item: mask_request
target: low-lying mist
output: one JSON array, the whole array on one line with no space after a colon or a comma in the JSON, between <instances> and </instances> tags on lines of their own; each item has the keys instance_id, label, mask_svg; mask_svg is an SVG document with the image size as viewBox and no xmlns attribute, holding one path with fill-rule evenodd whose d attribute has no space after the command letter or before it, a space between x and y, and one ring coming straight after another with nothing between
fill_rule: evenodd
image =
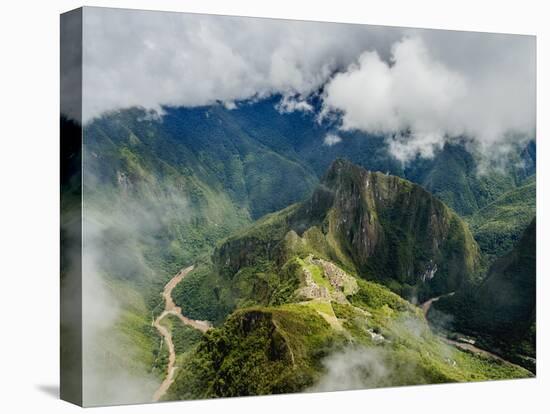
<instances>
[{"instance_id":1,"label":"low-lying mist","mask_svg":"<svg viewBox=\"0 0 550 414\"><path fill-rule=\"evenodd\" d=\"M331 354L322 361L324 373L314 386L310 387L307 391L312 392L337 391L432 383L437 382L430 372L430 368L424 364L424 356L441 359L447 364L452 365L457 363L453 361L454 350L450 346L436 339L426 322L415 315L404 314L392 321L384 328L382 339L378 345L370 346L353 343Z\"/></svg>"},{"instance_id":2,"label":"low-lying mist","mask_svg":"<svg viewBox=\"0 0 550 414\"><path fill-rule=\"evenodd\" d=\"M120 178L112 188L98 181L89 170L85 180L83 203L83 267L82 273L83 295L83 403L87 406L149 402L162 379L152 373L152 344L161 338L147 337L143 332L151 320L145 297L152 284L167 276L157 253L162 249L168 223L175 220L185 223L190 215L186 197L175 188L166 188L156 193L149 188Z\"/></svg>"},{"instance_id":3,"label":"low-lying mist","mask_svg":"<svg viewBox=\"0 0 550 414\"><path fill-rule=\"evenodd\" d=\"M388 381L391 376L391 368L385 361L385 352L375 348L349 347L342 351L334 354L325 359L323 363L326 370L325 374L315 386L311 387L308 391L313 392L335 391L374 388L382 386Z\"/></svg>"}]
</instances>

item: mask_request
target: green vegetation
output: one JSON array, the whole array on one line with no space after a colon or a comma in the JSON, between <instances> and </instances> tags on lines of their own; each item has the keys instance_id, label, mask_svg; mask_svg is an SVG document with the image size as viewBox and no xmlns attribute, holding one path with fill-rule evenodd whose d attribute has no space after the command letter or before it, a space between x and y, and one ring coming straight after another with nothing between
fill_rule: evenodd
<instances>
[{"instance_id":1,"label":"green vegetation","mask_svg":"<svg viewBox=\"0 0 550 414\"><path fill-rule=\"evenodd\" d=\"M243 267L230 277L222 276L214 264L207 262L202 262L173 290L172 296L184 314L193 319L207 320L219 325L235 308L256 305L275 305L287 302L299 285L299 268L291 261L276 271L272 263L259 261L258 265Z\"/></svg>"},{"instance_id":2,"label":"green vegetation","mask_svg":"<svg viewBox=\"0 0 550 414\"><path fill-rule=\"evenodd\" d=\"M109 281L104 286L106 295L119 298L118 310L109 310L116 313L117 319L115 325L102 327L97 339L94 343L88 343L90 355L94 355L94 360L89 362L88 369L99 372L105 370L106 375L110 370L124 369L131 374L142 377L144 371L159 381L164 377L168 360L168 351L152 324L152 320L142 296L139 292L131 288L125 282L104 278ZM155 392L153 387L150 392ZM106 317L110 317L107 312Z\"/></svg>"},{"instance_id":3,"label":"green vegetation","mask_svg":"<svg viewBox=\"0 0 550 414\"><path fill-rule=\"evenodd\" d=\"M492 202L502 194L522 184L523 180L535 172L536 147L533 140L525 146L518 146L498 165L487 165L466 142L455 144L447 144L431 158L417 158L405 166L389 154L387 141L384 136L366 134L359 131L339 132L343 142L332 146L321 145L327 132L326 126L316 122L315 114L299 113L281 114L274 108L281 97L274 97L257 102L253 105L242 105L238 109L224 112L224 121L238 126L253 138L280 154L289 154L301 164L314 171L317 176L321 177L336 158L343 158L371 171L379 171L402 177L421 185L462 216L468 216Z\"/></svg>"},{"instance_id":4,"label":"green vegetation","mask_svg":"<svg viewBox=\"0 0 550 414\"><path fill-rule=\"evenodd\" d=\"M359 290L352 298L352 303L357 306L367 309L379 309L386 306L393 310L400 312L413 309L410 303L400 297L383 286L379 284L362 280L358 280Z\"/></svg>"},{"instance_id":5,"label":"green vegetation","mask_svg":"<svg viewBox=\"0 0 550 414\"><path fill-rule=\"evenodd\" d=\"M469 216L491 203L504 193L522 184L523 180L535 172L535 151L529 151L531 144L524 148L519 147L509 153L506 160L501 160L501 165L495 166L490 166L476 159L476 155L467 149L466 145L458 144L446 144L442 150L433 159L419 159L408 168L405 173L406 178L421 185L463 216Z\"/></svg>"},{"instance_id":6,"label":"green vegetation","mask_svg":"<svg viewBox=\"0 0 550 414\"><path fill-rule=\"evenodd\" d=\"M273 394L299 391L312 384L319 375L320 361L335 342L342 340L316 312L306 307L298 305L284 305L276 308L251 308L235 312L221 328L208 332L194 354L190 356L183 368L178 372L176 381L169 391L167 399L183 399Z\"/></svg>"},{"instance_id":7,"label":"green vegetation","mask_svg":"<svg viewBox=\"0 0 550 414\"><path fill-rule=\"evenodd\" d=\"M234 308L256 305L265 306L286 303L295 299L293 294L304 277L303 270L307 270L316 284L330 290L330 283L320 276L321 269L313 263L305 263L303 259L312 256L333 262L349 273L382 283L406 298L417 297L421 300L456 290L465 281L472 282L479 272L479 255L477 246L466 225L447 207L421 188L403 179L378 173L370 173L347 162L336 161L325 177L322 184L308 200L264 217L253 225L240 231L223 241L215 250L211 261L204 259L197 267L173 292L176 303L192 318L209 320L219 325Z\"/></svg>"},{"instance_id":8,"label":"green vegetation","mask_svg":"<svg viewBox=\"0 0 550 414\"><path fill-rule=\"evenodd\" d=\"M209 263L200 262L191 273L190 273L176 286L172 292L172 296L178 306L182 307L182 313L193 319L202 320L208 320L214 323L220 323L234 308L234 299L231 291L230 284L226 281L217 277L213 270L213 266Z\"/></svg>"},{"instance_id":9,"label":"green vegetation","mask_svg":"<svg viewBox=\"0 0 550 414\"><path fill-rule=\"evenodd\" d=\"M331 290L331 286L328 280L324 277L322 269L318 265L312 264L308 264L304 263L301 259L298 259L300 264L310 273L314 282L318 285L326 288Z\"/></svg>"},{"instance_id":10,"label":"green vegetation","mask_svg":"<svg viewBox=\"0 0 550 414\"><path fill-rule=\"evenodd\" d=\"M331 367L325 363L332 358L342 358L353 370L360 368L364 387L371 387L529 377L530 373L523 369L496 359L459 350L445 343L432 333L419 309L382 286L375 283L358 280L360 289L350 297L351 303L341 303L331 300L315 300L272 307L249 307L237 310L220 327L208 332L198 346L182 362L182 367L165 399L185 399L258 395L295 392L310 389L331 381Z\"/></svg>"},{"instance_id":11,"label":"green vegetation","mask_svg":"<svg viewBox=\"0 0 550 414\"><path fill-rule=\"evenodd\" d=\"M293 392L324 386L331 376L329 360L352 351L362 364L362 387L482 380L531 376L527 370L492 357L464 351L447 344L430 330L421 310L382 284L362 279L372 275L363 273L362 251L371 254L365 263L378 258L375 245L364 247L362 233L378 237L379 249L396 250L397 255L387 255L414 266L418 260L439 265L445 278L436 288L444 291L477 281L476 275L478 255L477 246L466 225L447 207L414 184L395 177L369 173L340 160L332 168L309 200L268 216L223 241L215 250L211 262L206 261L175 290L176 302L198 318L204 318L213 309L193 307L210 301L208 289L197 290L192 285L215 286L217 298L227 298L227 312L216 314L217 328L209 332L182 362L182 367L165 399L206 398ZM391 262L378 261L378 272L388 276L380 282L394 281L397 286L408 279L390 279L393 269ZM438 250L430 249L426 234L437 241ZM464 272L463 280L453 281L453 275L460 269ZM372 364L379 364L384 375L378 377ZM395 235L399 227L408 231L403 235ZM429 278L418 282L420 286L428 284ZM395 241L386 245L393 235Z\"/></svg>"},{"instance_id":12,"label":"green vegetation","mask_svg":"<svg viewBox=\"0 0 550 414\"><path fill-rule=\"evenodd\" d=\"M512 251L494 262L483 281L479 284L466 286L452 297L443 298L435 304L435 311L430 313L430 318L436 323L448 329L454 329L474 335L479 338L481 343L510 359L534 371L535 367L536 346L536 223L534 219L524 232L520 241ZM452 326L448 322L448 314L452 315Z\"/></svg>"},{"instance_id":13,"label":"green vegetation","mask_svg":"<svg viewBox=\"0 0 550 414\"><path fill-rule=\"evenodd\" d=\"M405 167L388 155L385 138L345 131L342 143L330 147L321 145L327 130L306 113L281 114L274 109L274 100L266 99L228 111L220 105L192 109L168 107L162 121L152 119L140 109L119 110L90 123L84 129L84 189L85 238L94 249L94 264L118 302L117 322L96 347L107 369L114 361L133 372L148 372L160 379L166 370L167 352L150 321L163 310L161 292L165 282L184 266L195 263L195 269L172 291L175 301L189 318L213 321L216 328L203 336L169 316L163 322L171 328L178 355L178 376L167 398L187 398L291 392L314 387L327 375L326 359L357 345L376 350L377 359L387 368L388 376L364 382L369 386L492 379L528 376L527 372L509 364L459 351L431 335L419 310L403 298L422 300L479 283L480 259L478 247L465 223L445 203L467 218L485 254L499 255L513 245L534 208L534 179L534 144L520 154L503 170L491 168L479 175L479 161L461 145L447 145L430 160L418 159ZM347 275L330 277L326 262ZM342 156L374 172L368 172L345 161L332 162ZM522 355L533 355L526 342L520 341ZM526 334L534 337L534 324Z\"/></svg>"},{"instance_id":14,"label":"green vegetation","mask_svg":"<svg viewBox=\"0 0 550 414\"><path fill-rule=\"evenodd\" d=\"M168 314L162 319L161 324L165 326L170 330L176 354L179 355L191 350L199 342L203 335L201 332L183 323L176 315Z\"/></svg>"},{"instance_id":15,"label":"green vegetation","mask_svg":"<svg viewBox=\"0 0 550 414\"><path fill-rule=\"evenodd\" d=\"M505 193L491 203L475 213L468 220L473 233L482 250L491 258L500 257L510 251L519 240L523 231L535 216L536 206L536 180L533 175L521 186Z\"/></svg>"}]
</instances>

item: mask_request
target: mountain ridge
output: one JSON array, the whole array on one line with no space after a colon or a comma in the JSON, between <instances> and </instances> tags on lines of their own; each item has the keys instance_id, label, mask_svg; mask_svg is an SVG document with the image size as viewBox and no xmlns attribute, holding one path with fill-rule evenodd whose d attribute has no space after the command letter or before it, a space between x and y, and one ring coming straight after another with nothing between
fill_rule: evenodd
<instances>
[{"instance_id":1,"label":"mountain ridge","mask_svg":"<svg viewBox=\"0 0 550 414\"><path fill-rule=\"evenodd\" d=\"M335 198L318 186L333 159L342 157L369 169L409 178L451 205L463 215L476 211L523 181L523 175L532 174L532 166L517 174L513 171L496 172L491 170L486 176L478 176L476 158L460 145L446 145L429 160L414 160L406 167L390 157L384 137L363 134L356 131L338 132L343 141L331 146L323 144L325 134L334 132L334 125L319 124L310 113L283 114L277 111L273 99L240 105L231 111L219 105L196 108L167 108L162 118L154 118L137 107L110 113L84 126L83 158L87 167L84 188L86 207L94 233L94 243L108 260L99 261L97 266L108 285L116 286L116 294L127 290L140 306L123 304L124 316L120 323L130 335L125 340L138 344L146 362L153 361L153 373L162 372L165 355L148 323L150 314L156 315L160 305L159 291L171 275L181 267L197 262L197 270L178 287L182 302L191 316L221 324L234 309L261 303L276 306L295 299L293 295L303 281L295 273L311 266L312 276L317 276L316 265L291 259L299 249L306 259L311 252L333 261L348 274L357 275L360 259L361 233L348 236L334 227L339 217L322 206ZM414 282L435 270L416 255L412 238L403 233L389 216L392 231L387 234L376 226L364 228L385 236L378 246L405 245L405 249L390 248L377 267L370 269L368 263L361 263L361 272L408 298L420 300L456 287L462 278L457 276L451 287L444 284L420 291ZM221 279L217 273L223 262L213 263L208 257L221 240L256 222L267 223L264 229L267 250L271 250L272 231L280 231L278 259L260 254L236 275L225 269L226 277ZM391 277L384 280L374 277L389 267L392 254L396 257ZM286 229L277 218L281 214L292 215L292 230ZM449 195L462 193L466 187L472 195L463 204ZM294 211L303 199L311 199L311 211ZM434 180L425 177L463 177L444 186L446 179ZM525 151L526 164L535 157L535 146ZM356 205L347 217L362 217L361 206ZM465 233L459 221L454 233ZM405 211L395 208L394 214L406 216ZM448 175L444 165L455 165ZM435 281L443 271L438 265ZM463 256L473 257L472 252L464 252ZM452 164L441 160L456 160Z\"/></svg>"},{"instance_id":2,"label":"mountain ridge","mask_svg":"<svg viewBox=\"0 0 550 414\"><path fill-rule=\"evenodd\" d=\"M387 366L388 375L371 383L369 366L362 368L366 385L377 386L493 379L503 376L531 376L526 370L502 361L453 348L431 332L421 309L390 290L394 285L383 278L378 281L365 272L366 266L385 247L390 224L413 229L436 241L430 258L442 266L438 288L447 294L473 275L453 273L456 269L467 270L467 260L479 261L478 252L473 259L469 248L458 250L458 264L455 269L446 269L440 261L449 259L443 252L455 252L456 244L476 244L466 226L454 212L419 186L402 179L377 172L369 172L344 160L336 160L328 170L319 186L307 200L266 216L220 243L208 261L200 263L174 290L174 300L186 315L193 318L214 317L215 328L207 333L191 354L182 355L182 367L165 399L203 398L295 392L316 386L323 378L325 360L341 353L353 352L360 356L373 354L380 364ZM348 232L347 222L364 224L358 234L368 234L370 244ZM426 258L408 249L412 264L420 268L426 264ZM223 303L218 313L212 313L212 308L200 307L204 303ZM416 288L431 282L415 274ZM392 272L391 262L382 261L379 268ZM421 204L418 210L427 211L428 220L413 208L417 203ZM416 245L425 242L421 234L415 236ZM402 209L395 208L407 199L411 201ZM431 355L429 364L423 357L426 351ZM216 297L205 301L206 294ZM357 261L364 254L365 263Z\"/></svg>"},{"instance_id":3,"label":"mountain ridge","mask_svg":"<svg viewBox=\"0 0 550 414\"><path fill-rule=\"evenodd\" d=\"M435 295L448 293L458 288L464 278L475 276L479 262L477 246L465 224L452 211L422 188L401 178L376 172L369 172L344 160L337 160L331 166L318 187L306 201L283 210L280 222L273 224L270 220L260 221L256 231L242 237L231 237L214 252L214 262L220 266L226 266L234 272L251 261L260 253L272 258L276 255L285 255L274 245L285 238L288 231L294 231L299 237L314 238L316 233L318 247L329 258L363 276L371 279L408 285L409 292L401 292L404 296L415 294L414 289L425 283L435 282L433 292L429 289L421 294ZM269 237L260 237L261 229L265 222L272 226L265 232ZM447 284L441 280L448 275L452 281Z\"/></svg>"},{"instance_id":4,"label":"mountain ridge","mask_svg":"<svg viewBox=\"0 0 550 414\"><path fill-rule=\"evenodd\" d=\"M266 216L252 225L233 234L216 247L210 259L202 261L199 269L175 289L176 302L194 319L208 319L221 322L231 309L243 301L258 304L283 303L289 300L298 283L293 271L292 258L297 255L304 258L311 254L334 263L346 271L365 279L382 283L405 298L423 301L431 297L453 292L463 283L476 279L480 260L477 246L467 227L454 212L419 186L402 179L377 172L369 172L346 161L340 160L334 163L319 186L307 200ZM216 286L213 291L207 286Z\"/></svg>"}]
</instances>

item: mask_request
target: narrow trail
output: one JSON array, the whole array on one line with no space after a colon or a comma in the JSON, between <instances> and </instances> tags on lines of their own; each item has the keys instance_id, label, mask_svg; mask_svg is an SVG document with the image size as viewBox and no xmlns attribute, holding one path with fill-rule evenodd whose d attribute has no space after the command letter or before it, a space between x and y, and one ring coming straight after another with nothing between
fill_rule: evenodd
<instances>
[{"instance_id":1,"label":"narrow trail","mask_svg":"<svg viewBox=\"0 0 550 414\"><path fill-rule=\"evenodd\" d=\"M473 344L459 341L447 338L442 338L444 342L457 348L464 351L470 352L470 353L483 356L487 358L491 358L519 367L518 365L506 360L498 355L484 349L479 348Z\"/></svg>"},{"instance_id":2,"label":"narrow trail","mask_svg":"<svg viewBox=\"0 0 550 414\"><path fill-rule=\"evenodd\" d=\"M175 287L187 274L193 270L194 265L183 269L170 280L165 286L162 295L164 299L165 305L164 311L153 321L153 325L164 339L169 351L169 359L166 376L165 378L153 396L153 401L156 402L164 395L173 382L175 377L175 372L177 368L175 364L176 360L175 348L173 343L171 331L161 324L162 319L169 314L176 316L185 324L194 328L204 333L211 328L211 324L207 321L201 321L188 318L182 314L181 309L174 302L171 295L172 291Z\"/></svg>"},{"instance_id":3,"label":"narrow trail","mask_svg":"<svg viewBox=\"0 0 550 414\"><path fill-rule=\"evenodd\" d=\"M427 318L428 313L433 303L444 297L451 296L453 296L455 292L451 292L447 294L446 294L436 297L430 299L420 305L421 308L425 317Z\"/></svg>"},{"instance_id":4,"label":"narrow trail","mask_svg":"<svg viewBox=\"0 0 550 414\"><path fill-rule=\"evenodd\" d=\"M473 344L475 343L465 342L462 340L454 340L440 334L438 336L446 343L459 349L463 351L466 351L476 355L480 355L486 358L492 358L515 366L520 367L518 365L506 360L498 355L493 353L489 351L478 347ZM432 298L428 300L420 305L424 315L427 318L428 313L433 303L437 301L441 298L449 296L453 296L456 292L452 292L447 294Z\"/></svg>"}]
</instances>

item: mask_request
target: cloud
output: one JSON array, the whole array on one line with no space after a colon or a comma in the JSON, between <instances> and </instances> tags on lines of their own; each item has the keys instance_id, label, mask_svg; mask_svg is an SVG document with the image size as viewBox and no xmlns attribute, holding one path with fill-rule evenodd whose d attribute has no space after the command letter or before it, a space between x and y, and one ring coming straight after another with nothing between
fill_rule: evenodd
<instances>
[{"instance_id":1,"label":"cloud","mask_svg":"<svg viewBox=\"0 0 550 414\"><path fill-rule=\"evenodd\" d=\"M390 369L384 361L385 357L384 352L373 348L349 347L342 351L334 354L326 358L323 362L326 371L317 384L307 391L314 392L319 392L360 389L379 387L387 381L390 375Z\"/></svg>"},{"instance_id":2,"label":"cloud","mask_svg":"<svg viewBox=\"0 0 550 414\"><path fill-rule=\"evenodd\" d=\"M161 265L161 253L169 249L162 237L169 233L172 223L186 223L194 216L187 198L175 181L165 179L159 182L155 176L131 177L121 171L116 171L116 184L104 181L103 165L93 153L84 152L86 168L83 174L83 182L82 271L82 294L83 398L86 406L151 402L153 394L160 384L159 378L152 373L152 367L148 358L152 352L143 338L146 326L150 323L151 316L145 304L148 290L154 286L153 282L166 277ZM150 340L160 341L160 337Z\"/></svg>"},{"instance_id":3,"label":"cloud","mask_svg":"<svg viewBox=\"0 0 550 414\"><path fill-rule=\"evenodd\" d=\"M418 155L429 157L446 142L466 138L484 153L495 154L495 147L504 148L535 136L535 37L525 36L282 20L96 8L86 7L84 11L83 86L83 121L88 121L108 111L135 106L162 113L162 106L184 106L191 107L221 103L230 108L238 107L239 101L260 99L277 94L283 97L277 108L280 112L313 111L311 96L321 93L322 115L339 114L343 128L387 135L391 154L404 162Z\"/></svg>"},{"instance_id":4,"label":"cloud","mask_svg":"<svg viewBox=\"0 0 550 414\"><path fill-rule=\"evenodd\" d=\"M294 97L284 96L276 106L276 109L281 113L289 113L297 111L310 112L314 110L313 106L304 99L298 99Z\"/></svg>"},{"instance_id":5,"label":"cloud","mask_svg":"<svg viewBox=\"0 0 550 414\"><path fill-rule=\"evenodd\" d=\"M456 351L453 347L437 339L424 319L413 313L405 314L389 322L383 335L388 335L382 342L375 346L367 346L356 344L350 344L330 354L322 360L323 373L316 383L306 391L311 392L317 392L362 389L404 385L422 384L434 382L430 373L433 367L426 367L424 357L426 351L431 359L441 361L451 365L455 365ZM395 347L394 340L399 344Z\"/></svg>"},{"instance_id":6,"label":"cloud","mask_svg":"<svg viewBox=\"0 0 550 414\"><path fill-rule=\"evenodd\" d=\"M326 146L332 146L341 142L342 142L342 140L338 135L332 134L327 134L324 139L322 143Z\"/></svg>"},{"instance_id":7,"label":"cloud","mask_svg":"<svg viewBox=\"0 0 550 414\"><path fill-rule=\"evenodd\" d=\"M224 107L229 110L233 110L237 108L237 106L235 102L233 101L225 101L224 103Z\"/></svg>"},{"instance_id":8,"label":"cloud","mask_svg":"<svg viewBox=\"0 0 550 414\"><path fill-rule=\"evenodd\" d=\"M128 285L123 296L115 296L108 284L108 274L118 267L125 266L129 257L144 262L138 251L126 246L120 247L114 251L109 251L107 240L115 234L134 239L139 237L139 229L136 223L134 231L130 230L129 223L133 217L124 215L118 206L108 213L104 210L100 212L93 207L87 206L83 225L82 288L82 388L84 405L89 406L151 402L152 396L160 382L151 372L151 368L142 361L143 353L121 329L122 318L128 311L127 298L135 295ZM137 267L144 267L141 262Z\"/></svg>"},{"instance_id":9,"label":"cloud","mask_svg":"<svg viewBox=\"0 0 550 414\"><path fill-rule=\"evenodd\" d=\"M245 18L238 17L112 9L86 7L84 11L83 88L84 105L83 118L85 122L107 111L136 106L157 110L164 106L196 106L266 97L275 93L294 98L295 109L305 109L305 102L300 98L317 91L336 70L344 69L367 47L385 49L402 35L400 29L386 30L371 26Z\"/></svg>"},{"instance_id":10,"label":"cloud","mask_svg":"<svg viewBox=\"0 0 550 414\"><path fill-rule=\"evenodd\" d=\"M417 155L429 157L446 142L466 138L471 139L485 153L494 146L534 137L535 117L534 73L529 73L533 66L529 59L519 62L505 61L492 54L489 48L485 51L489 55L470 62L472 67L468 69L462 64L451 65L455 56L439 60L431 52L425 40L418 36L404 38L392 45L390 61L384 61L376 51L366 51L343 72L336 75L326 85L323 104L323 113L336 112L341 114L341 130L357 130L388 136L390 152L400 160L407 161ZM430 34L428 42L436 35ZM480 61L483 67L475 66ZM494 63L486 62L494 58Z\"/></svg>"}]
</instances>

